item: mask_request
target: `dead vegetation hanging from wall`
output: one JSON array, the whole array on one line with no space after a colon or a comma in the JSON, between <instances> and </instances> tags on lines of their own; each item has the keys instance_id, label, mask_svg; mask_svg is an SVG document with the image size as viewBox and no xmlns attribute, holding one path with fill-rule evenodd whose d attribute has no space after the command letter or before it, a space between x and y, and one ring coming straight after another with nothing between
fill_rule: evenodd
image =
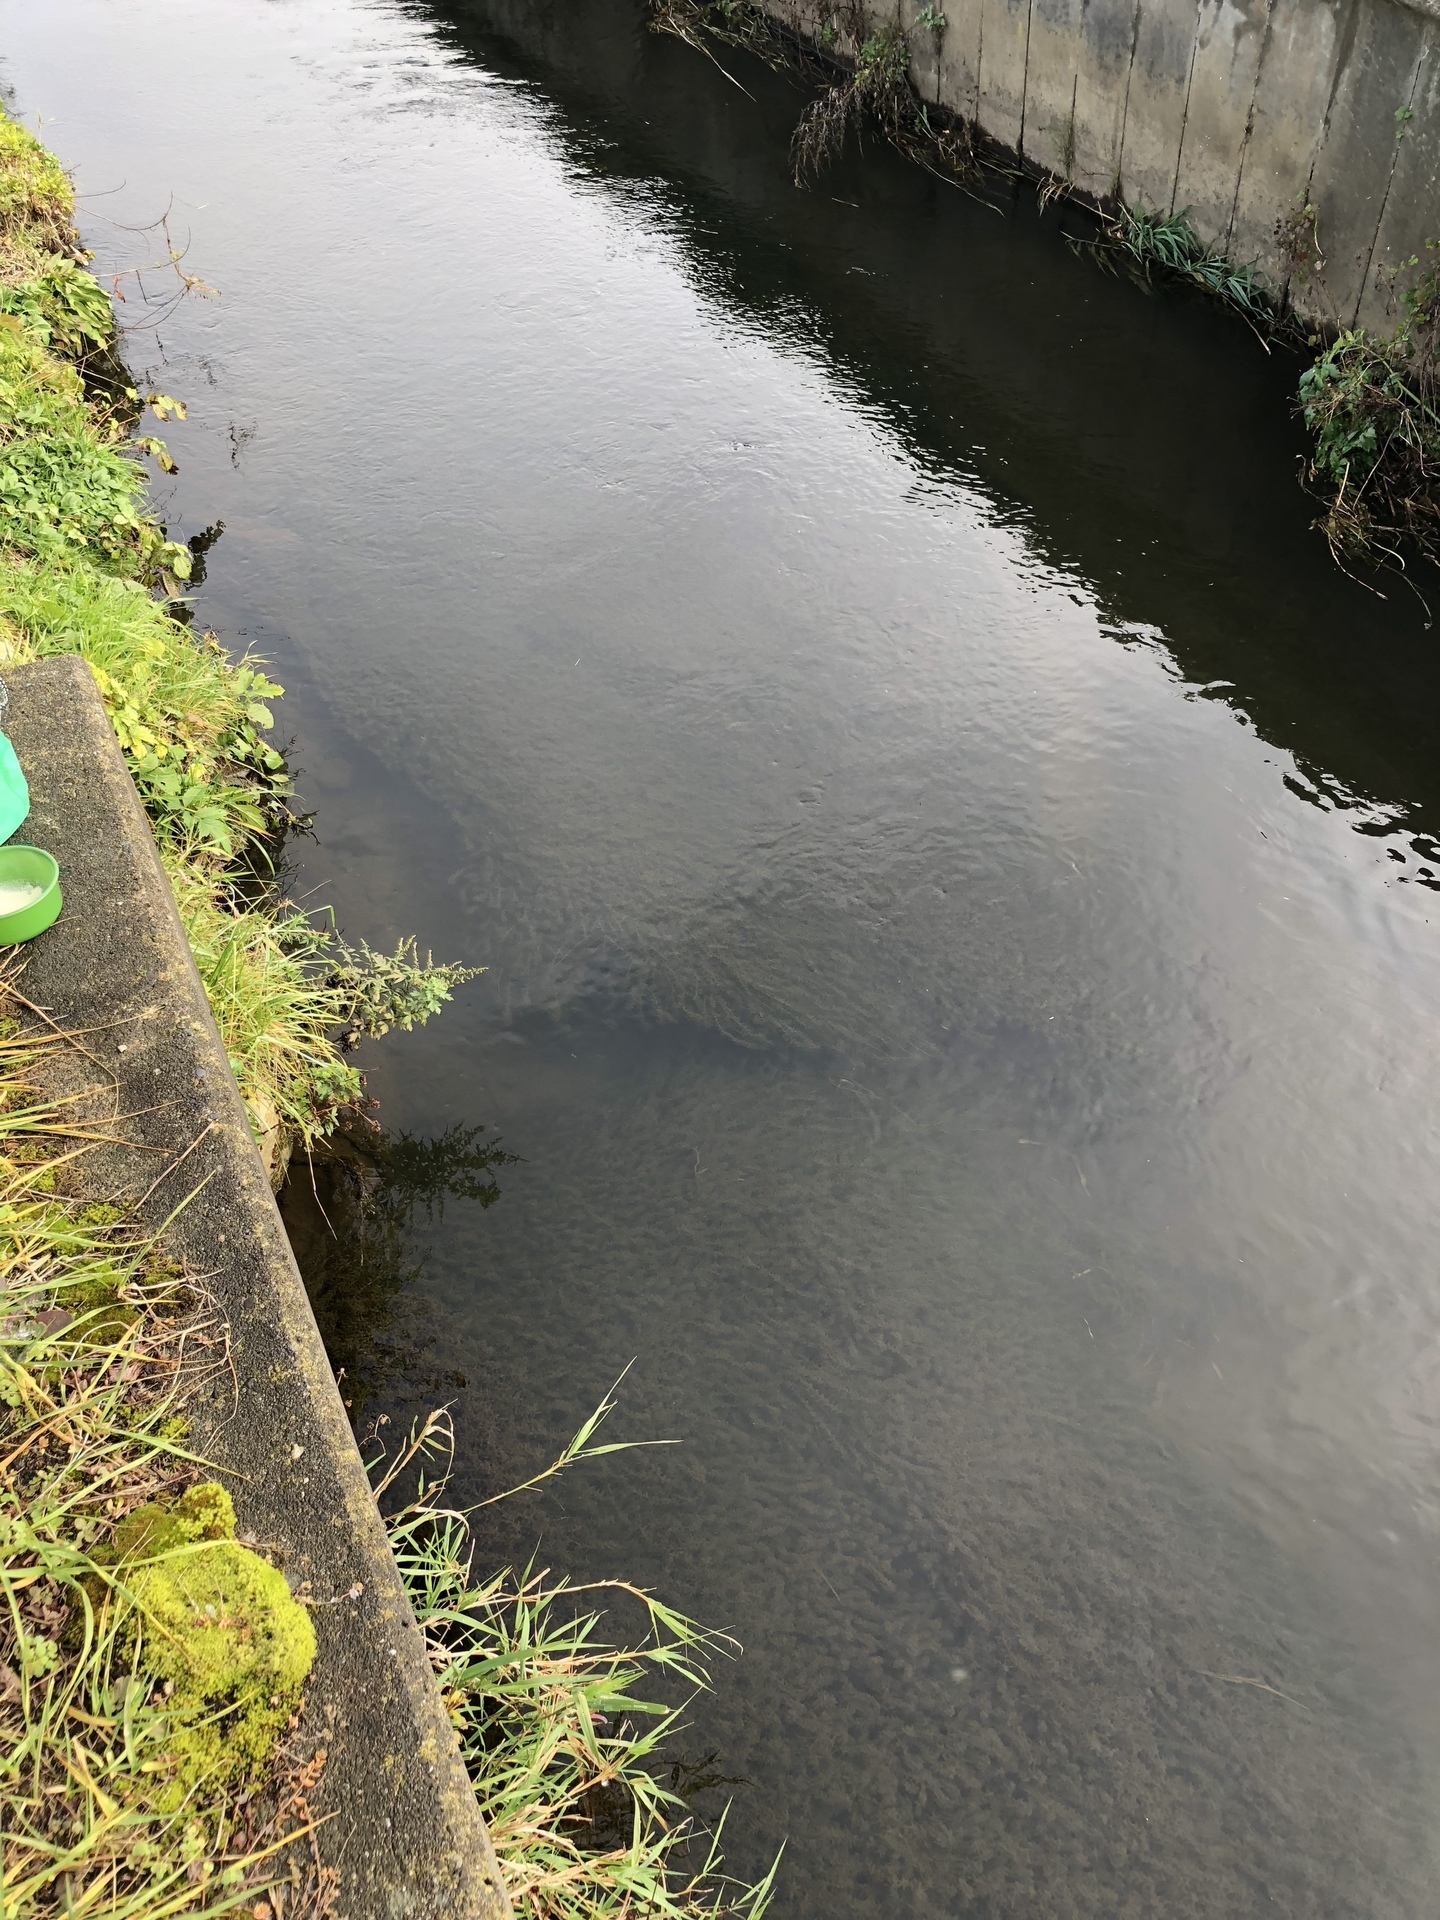
<instances>
[{"instance_id":1,"label":"dead vegetation hanging from wall","mask_svg":"<svg viewBox=\"0 0 1440 1920\"><path fill-rule=\"evenodd\" d=\"M740 47L758 56L774 70L799 76L819 89L801 113L791 139L790 160L797 187L812 186L841 158L848 140L873 133L914 163L955 182L972 178L980 171L970 127L931 108L919 98L910 80L910 49L902 30L893 24L869 33L859 0L845 0L822 29L822 42L815 47L782 29L750 0L651 0L651 24L656 31L672 34L713 59L707 40Z\"/></svg>"}]
</instances>

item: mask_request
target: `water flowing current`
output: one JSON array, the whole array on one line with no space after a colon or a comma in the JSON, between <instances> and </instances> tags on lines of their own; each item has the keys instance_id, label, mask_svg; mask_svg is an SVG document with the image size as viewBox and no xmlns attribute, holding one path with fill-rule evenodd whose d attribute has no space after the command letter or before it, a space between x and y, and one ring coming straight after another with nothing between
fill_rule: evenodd
<instances>
[{"instance_id":1,"label":"water flowing current","mask_svg":"<svg viewBox=\"0 0 1440 1920\"><path fill-rule=\"evenodd\" d=\"M1377 597L1335 570L1296 482L1295 363L1204 302L1106 276L1024 192L994 209L871 149L806 193L790 184L785 148L804 96L780 76L647 34L639 0L0 0L0 79L77 175L85 235L106 272L165 259L158 216L215 296L166 305L163 268L121 283L135 371L190 404L157 496L176 536L224 523L195 599L199 621L272 661L316 839L298 843L292 886L378 945L401 936L489 968L429 1029L372 1050L369 1076L387 1125L423 1140L482 1125L509 1151L494 1204L456 1197L401 1224L409 1280L357 1391L396 1417L453 1396L464 1498L512 1484L550 1458L629 1361L614 1433L684 1442L603 1461L484 1521L480 1555L641 1582L743 1642L682 1744L731 1778L730 1863L758 1873L785 1841L777 1920L1434 1915L1440 1785L1440 1287L1434 1226L1440 1098L1440 640L1405 584Z\"/></svg>"}]
</instances>

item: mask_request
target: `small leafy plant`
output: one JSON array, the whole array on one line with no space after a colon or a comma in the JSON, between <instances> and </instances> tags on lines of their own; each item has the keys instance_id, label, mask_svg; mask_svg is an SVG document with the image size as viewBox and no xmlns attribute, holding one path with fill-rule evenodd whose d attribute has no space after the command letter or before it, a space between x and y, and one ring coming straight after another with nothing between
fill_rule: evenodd
<instances>
[{"instance_id":1,"label":"small leafy plant","mask_svg":"<svg viewBox=\"0 0 1440 1920\"><path fill-rule=\"evenodd\" d=\"M1440 262L1438 258L1422 271L1402 297L1399 323L1389 336L1358 327L1342 332L1299 378L1299 409L1315 443L1308 476L1327 501L1320 524L1338 559L1401 561L1400 544L1407 540L1430 559L1440 559ZM1423 266L1417 254L1404 264L1412 272ZM1440 253L1440 241L1427 241L1427 254Z\"/></svg>"},{"instance_id":2,"label":"small leafy plant","mask_svg":"<svg viewBox=\"0 0 1440 1920\"><path fill-rule=\"evenodd\" d=\"M435 964L431 955L421 964L415 938L403 938L392 954L378 953L362 942L357 948L337 939L331 948L339 963L331 965L323 983L341 1017L341 1045L351 1051L363 1037L378 1038L395 1028L407 1031L431 1018L450 997L454 986L478 977L485 969Z\"/></svg>"},{"instance_id":3,"label":"small leafy plant","mask_svg":"<svg viewBox=\"0 0 1440 1920\"><path fill-rule=\"evenodd\" d=\"M1321 280L1325 263L1318 232L1318 209L1307 199L1303 199L1294 211L1278 220L1274 230L1277 250L1287 279L1306 291Z\"/></svg>"},{"instance_id":4,"label":"small leafy plant","mask_svg":"<svg viewBox=\"0 0 1440 1920\"><path fill-rule=\"evenodd\" d=\"M114 329L109 299L92 274L71 259L59 255L36 277L14 286L0 287L0 313L16 319L46 347L57 346L75 357L107 343Z\"/></svg>"}]
</instances>

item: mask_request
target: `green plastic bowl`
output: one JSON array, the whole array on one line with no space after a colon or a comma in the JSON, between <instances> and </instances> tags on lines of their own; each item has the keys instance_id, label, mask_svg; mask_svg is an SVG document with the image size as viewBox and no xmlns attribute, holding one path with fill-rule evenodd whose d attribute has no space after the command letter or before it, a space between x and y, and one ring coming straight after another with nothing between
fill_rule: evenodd
<instances>
[{"instance_id":1,"label":"green plastic bowl","mask_svg":"<svg viewBox=\"0 0 1440 1920\"><path fill-rule=\"evenodd\" d=\"M0 887L18 884L41 886L44 890L40 898L18 911L0 915L0 947L30 940L49 928L58 917L63 904L57 863L49 853L29 845L0 844Z\"/></svg>"}]
</instances>

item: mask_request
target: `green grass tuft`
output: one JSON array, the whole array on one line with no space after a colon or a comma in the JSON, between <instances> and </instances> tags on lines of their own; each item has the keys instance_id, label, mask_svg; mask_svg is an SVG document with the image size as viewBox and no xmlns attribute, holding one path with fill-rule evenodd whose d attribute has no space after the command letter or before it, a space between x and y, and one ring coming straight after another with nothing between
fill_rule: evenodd
<instances>
[{"instance_id":1,"label":"green grass tuft","mask_svg":"<svg viewBox=\"0 0 1440 1920\"><path fill-rule=\"evenodd\" d=\"M1209 247L1188 220L1188 207L1166 216L1142 207L1122 207L1108 226L1107 242L1147 275L1154 270L1189 283L1240 310L1247 318L1270 326L1278 315L1275 297L1253 264L1236 264Z\"/></svg>"},{"instance_id":2,"label":"green grass tuft","mask_svg":"<svg viewBox=\"0 0 1440 1920\"><path fill-rule=\"evenodd\" d=\"M687 1700L708 1689L713 1661L740 1649L728 1636L702 1628L643 1590L617 1580L579 1586L531 1566L475 1580L469 1517L444 1505L446 1478L427 1484L422 1474L415 1497L387 1522L391 1545L421 1629L519 1920L762 1920L772 1900L778 1861L753 1885L724 1872L721 1847L728 1806L707 1830L677 1788L683 1770L667 1763L666 1744L683 1728ZM538 1488L572 1465L625 1449L625 1443L595 1443L594 1436L615 1403L609 1394L556 1462L498 1500ZM382 1493L412 1461L448 1454L453 1444L447 1415L430 1415L379 1480ZM645 1630L637 1644L610 1645L592 1594L637 1608ZM683 1697L677 1706L651 1696L679 1690Z\"/></svg>"}]
</instances>

